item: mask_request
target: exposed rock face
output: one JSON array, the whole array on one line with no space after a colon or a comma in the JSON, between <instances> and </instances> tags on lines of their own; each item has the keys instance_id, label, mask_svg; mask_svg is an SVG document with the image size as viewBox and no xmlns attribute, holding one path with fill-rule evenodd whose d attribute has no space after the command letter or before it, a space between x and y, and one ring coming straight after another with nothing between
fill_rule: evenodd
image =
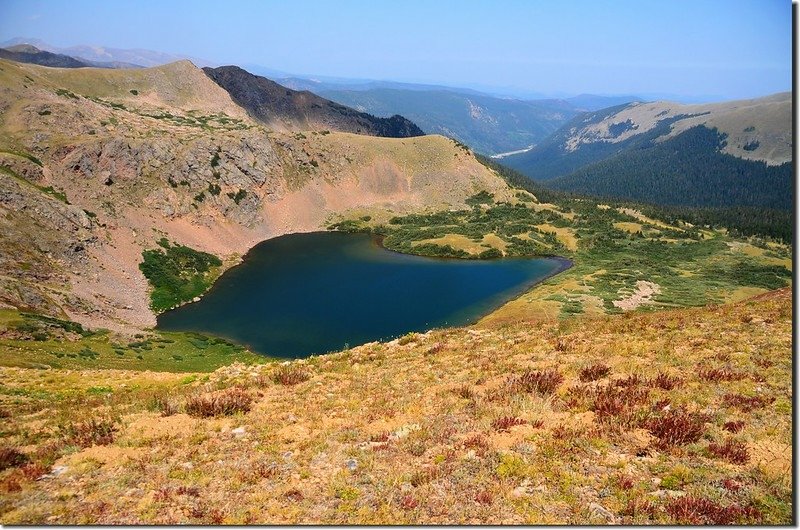
<instances>
[{"instance_id":1,"label":"exposed rock face","mask_svg":"<svg viewBox=\"0 0 800 530\"><path fill-rule=\"evenodd\" d=\"M145 279L138 268L143 248L152 248L161 236L233 261L258 242L286 233L319 230L335 215L355 209L390 214L462 206L465 198L484 188L501 199L513 195L502 180L449 139L437 135L394 139L336 132L271 133L232 104L227 94L198 70L183 62L176 67L125 71L52 69L0 61L0 280L0 303L71 318L89 326L131 330L155 324ZM131 85L138 86L139 99L129 94ZM167 100L181 101L181 106L164 106ZM186 77L200 75L188 88Z\"/></svg>"},{"instance_id":2,"label":"exposed rock face","mask_svg":"<svg viewBox=\"0 0 800 530\"><path fill-rule=\"evenodd\" d=\"M217 68L203 68L204 72L219 85L229 92L233 99L249 112L251 116L265 124L278 130L319 130L328 129L338 131L377 136L399 138L425 135L423 131L412 122L398 114L388 118L379 118L328 100L307 91L295 91L282 86L266 78L254 75L236 66L226 66Z\"/></svg>"}]
</instances>

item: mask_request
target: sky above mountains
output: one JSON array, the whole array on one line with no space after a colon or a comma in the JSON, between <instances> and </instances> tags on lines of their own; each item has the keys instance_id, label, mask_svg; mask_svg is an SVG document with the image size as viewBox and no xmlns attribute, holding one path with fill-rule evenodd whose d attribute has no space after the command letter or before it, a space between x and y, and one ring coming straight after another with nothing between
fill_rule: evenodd
<instances>
[{"instance_id":1,"label":"sky above mountains","mask_svg":"<svg viewBox=\"0 0 800 530\"><path fill-rule=\"evenodd\" d=\"M562 2L555 0L405 0L401 2L353 0L268 1L264 0L192 1L3 0L0 4L0 41L20 36L38 38L60 47L89 44L118 48L142 48L201 57L219 64L259 65L297 74L392 80L534 93L553 96L593 93L732 99L759 96L791 89L791 3L787 0L611 0Z\"/></svg>"}]
</instances>

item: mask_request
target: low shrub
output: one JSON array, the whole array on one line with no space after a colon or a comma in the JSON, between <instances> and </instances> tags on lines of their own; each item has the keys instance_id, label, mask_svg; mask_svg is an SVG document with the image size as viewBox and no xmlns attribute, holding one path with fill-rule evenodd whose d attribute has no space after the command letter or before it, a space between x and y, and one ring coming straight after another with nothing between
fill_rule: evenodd
<instances>
[{"instance_id":1,"label":"low shrub","mask_svg":"<svg viewBox=\"0 0 800 530\"><path fill-rule=\"evenodd\" d=\"M472 400L475 399L476 395L475 391L467 385L463 385L453 390L456 395L464 399Z\"/></svg>"},{"instance_id":2,"label":"low shrub","mask_svg":"<svg viewBox=\"0 0 800 530\"><path fill-rule=\"evenodd\" d=\"M492 504L494 499L492 493L487 490L482 490L475 495L474 500L479 504L488 505Z\"/></svg>"},{"instance_id":3,"label":"low shrub","mask_svg":"<svg viewBox=\"0 0 800 530\"><path fill-rule=\"evenodd\" d=\"M185 410L187 414L197 417L209 417L231 415L241 412L249 412L253 398L250 393L243 389L238 387L233 387L228 389L190 396L185 405Z\"/></svg>"},{"instance_id":4,"label":"low shrub","mask_svg":"<svg viewBox=\"0 0 800 530\"><path fill-rule=\"evenodd\" d=\"M625 378L616 380L613 383L614 386L624 388L630 388L642 386L645 386L647 382L644 378L637 374L632 374Z\"/></svg>"},{"instance_id":5,"label":"low shrub","mask_svg":"<svg viewBox=\"0 0 800 530\"><path fill-rule=\"evenodd\" d=\"M635 486L636 482L635 478L629 475L620 475L615 478L615 482L618 487L623 490L630 490Z\"/></svg>"},{"instance_id":6,"label":"low shrub","mask_svg":"<svg viewBox=\"0 0 800 530\"><path fill-rule=\"evenodd\" d=\"M726 478L721 481L721 485L725 490L733 492L737 492L743 487L741 483L731 478Z\"/></svg>"},{"instance_id":7,"label":"low shrub","mask_svg":"<svg viewBox=\"0 0 800 530\"><path fill-rule=\"evenodd\" d=\"M661 411L672 405L671 404L671 399L665 398L657 401L652 404L651 411L655 412Z\"/></svg>"},{"instance_id":8,"label":"low shrub","mask_svg":"<svg viewBox=\"0 0 800 530\"><path fill-rule=\"evenodd\" d=\"M747 396L739 394L732 394L730 393L723 396L723 405L730 408L737 408L744 412L750 412L758 408L762 408L774 402L776 398L772 397L758 396Z\"/></svg>"},{"instance_id":9,"label":"low shrub","mask_svg":"<svg viewBox=\"0 0 800 530\"><path fill-rule=\"evenodd\" d=\"M21 476L30 481L39 479L39 478L48 473L49 468L43 464L38 462L30 462L21 466L18 471Z\"/></svg>"},{"instance_id":10,"label":"low shrub","mask_svg":"<svg viewBox=\"0 0 800 530\"><path fill-rule=\"evenodd\" d=\"M272 377L273 381L276 383L287 386L295 385L306 381L310 379L310 374L301 367L296 365L289 364L281 366L273 372Z\"/></svg>"},{"instance_id":11,"label":"low shrub","mask_svg":"<svg viewBox=\"0 0 800 530\"><path fill-rule=\"evenodd\" d=\"M109 417L97 417L76 423L71 423L61 429L65 438L71 443L80 447L89 447L95 445L108 445L113 443L118 427L115 420Z\"/></svg>"},{"instance_id":12,"label":"low shrub","mask_svg":"<svg viewBox=\"0 0 800 530\"><path fill-rule=\"evenodd\" d=\"M737 433L741 431L745 427L746 423L742 420L736 420L734 421L729 421L724 424L723 427L726 431L733 433Z\"/></svg>"},{"instance_id":13,"label":"low shrub","mask_svg":"<svg viewBox=\"0 0 800 530\"><path fill-rule=\"evenodd\" d=\"M488 451L490 446L488 440L484 435L480 434L476 434L467 438L462 444L464 448L476 450L475 451L477 455L482 456Z\"/></svg>"},{"instance_id":14,"label":"low shrub","mask_svg":"<svg viewBox=\"0 0 800 530\"><path fill-rule=\"evenodd\" d=\"M551 432L553 439L558 440L573 440L579 438L586 432L582 429L578 428L574 428L563 424L560 424L553 428Z\"/></svg>"},{"instance_id":15,"label":"low shrub","mask_svg":"<svg viewBox=\"0 0 800 530\"><path fill-rule=\"evenodd\" d=\"M770 359L763 357L757 357L753 359L754 363L761 368L769 368L773 366L774 362Z\"/></svg>"},{"instance_id":16,"label":"low shrub","mask_svg":"<svg viewBox=\"0 0 800 530\"><path fill-rule=\"evenodd\" d=\"M16 467L25 463L28 459L25 455L15 448L6 446L0 448L0 471L4 470L11 467Z\"/></svg>"},{"instance_id":17,"label":"low shrub","mask_svg":"<svg viewBox=\"0 0 800 530\"><path fill-rule=\"evenodd\" d=\"M590 410L594 411L599 421L604 422L614 421L626 425L636 424L635 413L647 400L649 395L649 389L632 385L628 386L612 384L594 389L590 394L591 403Z\"/></svg>"},{"instance_id":18,"label":"low shrub","mask_svg":"<svg viewBox=\"0 0 800 530\"><path fill-rule=\"evenodd\" d=\"M175 401L168 396L157 396L153 398L150 409L156 411L164 417L173 415L179 412L179 406Z\"/></svg>"},{"instance_id":19,"label":"low shrub","mask_svg":"<svg viewBox=\"0 0 800 530\"><path fill-rule=\"evenodd\" d=\"M735 381L743 379L747 376L745 373L735 371L725 368L698 368L698 375L702 380L711 382L730 381Z\"/></svg>"},{"instance_id":20,"label":"low shrub","mask_svg":"<svg viewBox=\"0 0 800 530\"><path fill-rule=\"evenodd\" d=\"M400 499L399 504L401 509L406 510L412 510L418 507L419 502L413 495L407 494Z\"/></svg>"},{"instance_id":21,"label":"low shrub","mask_svg":"<svg viewBox=\"0 0 800 530\"><path fill-rule=\"evenodd\" d=\"M650 386L661 389L661 390L670 391L674 389L679 388L683 383L682 379L660 372L657 376L650 381Z\"/></svg>"},{"instance_id":22,"label":"low shrub","mask_svg":"<svg viewBox=\"0 0 800 530\"><path fill-rule=\"evenodd\" d=\"M391 434L388 432L382 432L377 434L370 437L370 441L372 442L381 443L388 442L390 438Z\"/></svg>"},{"instance_id":23,"label":"low shrub","mask_svg":"<svg viewBox=\"0 0 800 530\"><path fill-rule=\"evenodd\" d=\"M303 500L304 496L300 490L293 488L283 494L283 497L290 501L295 502L299 502Z\"/></svg>"},{"instance_id":24,"label":"low shrub","mask_svg":"<svg viewBox=\"0 0 800 530\"><path fill-rule=\"evenodd\" d=\"M508 416L504 417L500 417L492 422L492 428L496 430L501 432L505 432L509 431L511 427L525 424L528 422L524 419Z\"/></svg>"},{"instance_id":25,"label":"low shrub","mask_svg":"<svg viewBox=\"0 0 800 530\"><path fill-rule=\"evenodd\" d=\"M759 522L763 516L755 507L742 507L735 504L724 506L710 499L691 495L688 495L671 500L666 506L666 511L678 524L701 525L727 525Z\"/></svg>"},{"instance_id":26,"label":"low shrub","mask_svg":"<svg viewBox=\"0 0 800 530\"><path fill-rule=\"evenodd\" d=\"M655 504L648 500L636 497L629 500L626 505L620 513L621 515L625 516L634 517L646 515L647 516L651 516L655 515L657 508Z\"/></svg>"},{"instance_id":27,"label":"low shrub","mask_svg":"<svg viewBox=\"0 0 800 530\"><path fill-rule=\"evenodd\" d=\"M444 472L440 467L429 467L418 470L411 475L409 482L413 487L418 487L438 479L443 476Z\"/></svg>"},{"instance_id":28,"label":"low shrub","mask_svg":"<svg viewBox=\"0 0 800 530\"><path fill-rule=\"evenodd\" d=\"M435 355L443 351L444 349L444 344L439 342L434 344L427 349L424 353L425 356Z\"/></svg>"},{"instance_id":29,"label":"low shrub","mask_svg":"<svg viewBox=\"0 0 800 530\"><path fill-rule=\"evenodd\" d=\"M749 461L750 457L746 444L742 442L730 438L721 444L713 443L709 444L708 449L709 453L715 457L723 459L735 464L741 465L745 464Z\"/></svg>"},{"instance_id":30,"label":"low shrub","mask_svg":"<svg viewBox=\"0 0 800 530\"><path fill-rule=\"evenodd\" d=\"M656 445L660 448L665 448L693 443L699 440L705 432L705 424L708 419L706 415L688 411L682 408L676 408L649 419L646 425L651 434L657 438Z\"/></svg>"},{"instance_id":31,"label":"low shrub","mask_svg":"<svg viewBox=\"0 0 800 530\"><path fill-rule=\"evenodd\" d=\"M609 366L601 363L598 363L588 366L582 369L579 374L579 378L581 382L589 382L598 380L608 375L611 370Z\"/></svg>"},{"instance_id":32,"label":"low shrub","mask_svg":"<svg viewBox=\"0 0 800 530\"><path fill-rule=\"evenodd\" d=\"M551 395L555 392L564 380L563 376L557 369L547 369L542 371L528 370L520 375L512 377L508 380L508 384L512 392L534 393L543 396Z\"/></svg>"},{"instance_id":33,"label":"low shrub","mask_svg":"<svg viewBox=\"0 0 800 530\"><path fill-rule=\"evenodd\" d=\"M492 259L503 258L503 253L499 249L493 248L485 250L478 254L478 258L486 260L487 259Z\"/></svg>"}]
</instances>

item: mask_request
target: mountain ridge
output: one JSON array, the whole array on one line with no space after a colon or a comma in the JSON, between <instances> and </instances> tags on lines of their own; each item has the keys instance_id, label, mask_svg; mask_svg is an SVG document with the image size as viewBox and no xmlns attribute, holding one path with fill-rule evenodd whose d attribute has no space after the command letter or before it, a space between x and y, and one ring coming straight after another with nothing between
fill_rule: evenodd
<instances>
[{"instance_id":1,"label":"mountain ridge","mask_svg":"<svg viewBox=\"0 0 800 530\"><path fill-rule=\"evenodd\" d=\"M547 182L561 190L635 199L658 203L700 206L733 206L730 202L722 205L723 196L697 203L704 187L737 186L729 197L762 196L758 201L745 200L746 205L789 208L791 203L792 113L791 93L779 93L761 98L700 105L684 105L671 102L633 103L581 114L530 150L503 158L503 163L535 180ZM670 146L682 150L680 163L667 158ZM720 135L716 140L702 139L697 126ZM685 173L692 182L690 189L680 183ZM768 173L778 180L758 181ZM761 188L771 188L774 192L767 198ZM642 191L631 193L630 186L640 186ZM713 166L717 172L712 175L706 171ZM738 175L726 181L725 174ZM705 177L713 177L713 184Z\"/></svg>"},{"instance_id":2,"label":"mountain ridge","mask_svg":"<svg viewBox=\"0 0 800 530\"><path fill-rule=\"evenodd\" d=\"M237 66L226 66L215 68L202 68L207 76L226 90L236 102L256 119L278 130L322 130L326 129L388 137L408 137L424 135L424 132L411 121L397 114L387 118L379 118L333 102L307 91L298 92L282 86L270 79L252 74Z\"/></svg>"}]
</instances>

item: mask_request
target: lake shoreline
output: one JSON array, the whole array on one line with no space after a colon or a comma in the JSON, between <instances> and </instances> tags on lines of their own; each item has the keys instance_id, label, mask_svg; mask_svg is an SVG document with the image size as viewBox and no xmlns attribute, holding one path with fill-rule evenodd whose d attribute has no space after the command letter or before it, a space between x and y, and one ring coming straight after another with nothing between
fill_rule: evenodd
<instances>
[{"instance_id":1,"label":"lake shoreline","mask_svg":"<svg viewBox=\"0 0 800 530\"><path fill-rule=\"evenodd\" d=\"M233 284L217 281L204 293L199 302L192 302L159 314L156 329L171 331L191 331L223 338L246 347L252 352L271 359L293 359L334 353L346 348L377 340L383 342L390 341L410 332L422 333L435 329L457 328L472 326L501 307L521 296L537 285L572 267L574 262L561 256L537 256L487 259L471 259L423 256L394 250L384 246L382 236L366 232L314 231L281 235L257 243L217 279L228 277L233 272L243 266L257 267L255 274L273 275L276 271L285 273L285 260L291 263L298 258L291 253L299 249L303 250L302 267L313 267L307 271L309 282L317 282L315 292L325 292L339 280L330 283L331 279L320 279L330 265L327 260L336 265L343 265L337 262L338 248L342 244L337 236L333 236L333 244L327 234L337 233L344 237L344 249L353 244L347 241L347 237L360 236L362 249L374 248L369 253L382 253L412 258L413 269L419 270L420 263L439 264L422 266L440 270L456 267L460 275L466 274L462 280L456 280L457 291L447 290L441 291L439 296L446 296L450 304L450 313L442 318L434 314L430 315L423 311L419 315L416 308L409 309L409 302L404 291L418 289L430 289L425 278L410 277L401 278L390 290L390 297L401 309L384 318L392 324L387 326L382 323L368 322L371 318L365 315L366 321L361 321L361 326L351 339L327 349L323 341L317 351L304 351L305 345L298 350L289 344L277 342L269 346L270 341L283 340L264 333L258 335L240 335L233 326L261 327L277 326L281 334L295 325L282 318L286 315L263 313L264 321L239 324L227 323L221 325L215 322L218 318L209 316L209 308L202 305L208 296L213 296L212 304L217 304L220 300L229 299L226 303L231 304L231 298L236 298L231 307L252 303L230 287L238 282L240 291L243 279L249 275L246 289L257 288L259 280L253 277L254 270L242 271L243 276L233 279ZM502 271L531 271L530 267L540 267L540 274L513 284L505 280L496 280L506 274L521 274ZM295 310L293 322L309 325L305 310L299 313ZM329 321L318 313L313 316L323 329ZM473 285L484 292L483 299L474 295L464 295L471 290L475 293ZM453 285L453 281L440 273L442 285ZM486 291L487 285L497 281L498 291ZM316 300L316 294L305 293L303 300ZM462 297L462 305L455 299L449 298L453 292ZM251 314L258 315L261 310L254 306ZM291 300L293 296L283 292L284 300ZM350 283L357 283L358 279L349 278ZM290 236L304 242L291 241ZM357 300L355 304L362 304L363 310L363 301ZM278 292L271 288L268 292L273 293ZM271 245L268 250L262 245ZM408 323L408 327L403 327L404 322ZM388 258L393 262L398 258ZM365 334L375 335L366 338ZM322 298L323 306L326 298ZM197 303L198 307L191 309ZM188 308L189 316L185 314Z\"/></svg>"}]
</instances>

